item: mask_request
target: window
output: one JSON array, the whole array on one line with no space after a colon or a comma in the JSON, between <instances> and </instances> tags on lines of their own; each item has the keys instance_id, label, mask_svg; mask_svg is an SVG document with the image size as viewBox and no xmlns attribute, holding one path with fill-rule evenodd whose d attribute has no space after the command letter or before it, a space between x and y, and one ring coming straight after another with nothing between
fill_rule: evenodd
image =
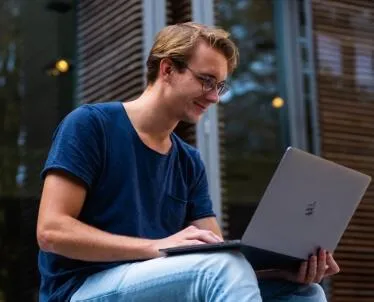
<instances>
[{"instance_id":1,"label":"window","mask_svg":"<svg viewBox=\"0 0 374 302\"><path fill-rule=\"evenodd\" d=\"M230 238L238 238L242 235L249 220L262 196L267 185L287 144L288 138L285 124L285 101L278 96L276 48L273 19L273 2L269 0L244 0L238 1L222 0L216 2L217 17L216 24L229 31L240 49L240 64L230 79L231 91L222 98L221 105L223 109L224 133L225 138L223 152L225 157L223 186L227 195L223 199L228 213L228 229Z\"/></svg>"}]
</instances>

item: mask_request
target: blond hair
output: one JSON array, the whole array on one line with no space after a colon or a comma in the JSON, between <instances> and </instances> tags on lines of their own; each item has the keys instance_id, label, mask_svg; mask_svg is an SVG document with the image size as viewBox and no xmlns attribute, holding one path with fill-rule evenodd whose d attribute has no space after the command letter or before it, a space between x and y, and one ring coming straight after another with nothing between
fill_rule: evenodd
<instances>
[{"instance_id":1,"label":"blond hair","mask_svg":"<svg viewBox=\"0 0 374 302\"><path fill-rule=\"evenodd\" d=\"M154 43L147 60L147 80L148 84L153 84L156 80L158 76L160 61L165 58L170 58L179 70L183 70L191 57L195 48L200 41L204 41L224 55L227 60L228 70L231 73L237 66L239 54L238 50L233 41L229 39L230 34L222 29L207 26L191 22L187 22L168 26L162 29L157 35Z\"/></svg>"}]
</instances>

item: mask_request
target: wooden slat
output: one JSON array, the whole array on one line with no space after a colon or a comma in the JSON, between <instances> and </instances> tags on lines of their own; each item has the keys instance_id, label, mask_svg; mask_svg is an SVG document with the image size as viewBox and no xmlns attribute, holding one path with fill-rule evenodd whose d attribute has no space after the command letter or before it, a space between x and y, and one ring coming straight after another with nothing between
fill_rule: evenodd
<instances>
[{"instance_id":1,"label":"wooden slat","mask_svg":"<svg viewBox=\"0 0 374 302\"><path fill-rule=\"evenodd\" d=\"M373 302L372 297L334 297L334 302Z\"/></svg>"},{"instance_id":2,"label":"wooden slat","mask_svg":"<svg viewBox=\"0 0 374 302\"><path fill-rule=\"evenodd\" d=\"M334 8L332 9L327 8L323 10L316 10L314 14L315 20L319 22L315 24L315 28L318 29L322 27L329 27L333 30L337 30L338 31L344 28L348 30L358 30L361 28L364 33L362 34L370 34L370 27L373 21L368 19L362 18L362 15L365 14L365 11L357 11L353 10L345 14L346 11L342 11L341 10L339 14L339 9ZM351 22L345 22L349 18Z\"/></svg>"},{"instance_id":3,"label":"wooden slat","mask_svg":"<svg viewBox=\"0 0 374 302\"><path fill-rule=\"evenodd\" d=\"M373 283L373 281L371 277L369 276L365 276L355 275L351 276L343 272L343 273L333 276L332 279L333 281L337 281L357 283L361 282L364 283L368 282Z\"/></svg>"},{"instance_id":4,"label":"wooden slat","mask_svg":"<svg viewBox=\"0 0 374 302\"><path fill-rule=\"evenodd\" d=\"M374 5L371 1L363 0L338 0L340 1L332 0L313 0L314 9L316 10L319 9L329 7L342 8L342 9L351 11L352 10L359 10L365 7L373 7L374 9ZM322 3L324 5L321 7Z\"/></svg>"},{"instance_id":5,"label":"wooden slat","mask_svg":"<svg viewBox=\"0 0 374 302\"><path fill-rule=\"evenodd\" d=\"M370 102L371 96L369 97L366 96L362 93L360 93L353 91L350 93L346 93L334 91L332 87L320 87L318 88L323 89L325 90L320 90L320 96L319 94L321 104L325 104L326 103L325 99L333 99L337 100L338 99L342 101L340 102L352 102L364 104L368 104Z\"/></svg>"},{"instance_id":6,"label":"wooden slat","mask_svg":"<svg viewBox=\"0 0 374 302\"><path fill-rule=\"evenodd\" d=\"M364 261L360 260L360 261L347 260L341 259L339 262L340 267L342 272L346 272L346 270L350 269L356 272L356 273L360 273L360 271L365 270L372 270L374 266L373 266L371 261ZM361 284L357 284L358 287Z\"/></svg>"},{"instance_id":7,"label":"wooden slat","mask_svg":"<svg viewBox=\"0 0 374 302\"><path fill-rule=\"evenodd\" d=\"M332 291L333 294L339 295L359 297L359 296L372 297L374 296L374 290L366 290L360 289L362 290L347 289L343 289L337 288Z\"/></svg>"},{"instance_id":8,"label":"wooden slat","mask_svg":"<svg viewBox=\"0 0 374 302\"><path fill-rule=\"evenodd\" d=\"M353 101L337 100L339 99L333 98L323 98L320 102L320 107L323 106L324 111L346 111L350 112L354 111L356 114L354 115L358 115L360 116L365 115L369 115L374 117L374 111L373 104L371 103L367 103L361 102L357 107L357 102Z\"/></svg>"},{"instance_id":9,"label":"wooden slat","mask_svg":"<svg viewBox=\"0 0 374 302\"><path fill-rule=\"evenodd\" d=\"M340 281L342 282L336 282L335 287L337 289L341 289L349 288L357 290L373 290L374 288L374 284L373 282L367 283L361 282L360 284L349 282L344 282Z\"/></svg>"},{"instance_id":10,"label":"wooden slat","mask_svg":"<svg viewBox=\"0 0 374 302\"><path fill-rule=\"evenodd\" d=\"M323 143L325 147L325 151L330 152L335 152L352 153L356 152L362 155L370 155L374 152L374 148L370 146L372 146L372 144L362 143L353 141L349 141L347 140L343 142L335 137L334 133L331 135L335 138L330 139L326 137L323 139ZM365 171L369 172L370 170L365 167L364 166Z\"/></svg>"},{"instance_id":11,"label":"wooden slat","mask_svg":"<svg viewBox=\"0 0 374 302\"><path fill-rule=\"evenodd\" d=\"M350 224L347 229L347 231L353 231L362 232L360 233L366 232L371 233L373 228L360 225Z\"/></svg>"},{"instance_id":12,"label":"wooden slat","mask_svg":"<svg viewBox=\"0 0 374 302\"><path fill-rule=\"evenodd\" d=\"M373 118L374 118L374 111L372 112L373 116L367 115L362 116L362 115L359 116L350 114L352 113L352 112L348 110L344 111L336 111L330 112L332 111L326 111L322 113L322 118L324 119L331 124L337 124L341 125L342 124L345 126L351 127L356 126L363 127L364 129L373 130L374 128Z\"/></svg>"},{"instance_id":13,"label":"wooden slat","mask_svg":"<svg viewBox=\"0 0 374 302\"><path fill-rule=\"evenodd\" d=\"M372 156L362 156L354 154L349 154L331 153L327 153L323 155L327 158L335 159L335 160L355 163L359 164L360 163L365 162L368 164L373 165L374 163L374 157Z\"/></svg>"},{"instance_id":14,"label":"wooden slat","mask_svg":"<svg viewBox=\"0 0 374 302\"><path fill-rule=\"evenodd\" d=\"M328 82L321 77L320 85L320 89L328 89L327 95L329 95L341 98L348 100L355 99L358 103L370 102L372 99L372 95L374 91L374 84L358 86L361 83L356 82L353 77L341 76L338 80L334 79L330 82Z\"/></svg>"},{"instance_id":15,"label":"wooden slat","mask_svg":"<svg viewBox=\"0 0 374 302\"><path fill-rule=\"evenodd\" d=\"M357 239L368 241L373 241L374 243L374 233L370 233L352 232L347 230L344 234L343 238L352 239L352 238ZM373 258L374 260L374 256L373 254ZM362 207L359 208L362 209Z\"/></svg>"},{"instance_id":16,"label":"wooden slat","mask_svg":"<svg viewBox=\"0 0 374 302\"><path fill-rule=\"evenodd\" d=\"M360 10L362 11L366 9L366 8L370 8L374 9L374 2L366 0L340 0L339 2L335 1L333 1L333 5L339 8L343 8L343 9L351 11L352 10ZM324 1L326 0L321 0Z\"/></svg>"},{"instance_id":17,"label":"wooden slat","mask_svg":"<svg viewBox=\"0 0 374 302\"><path fill-rule=\"evenodd\" d=\"M343 260L355 260L357 256L357 253L353 252L353 253L337 251L334 255L340 259ZM373 262L374 260L374 256L370 254L361 254L360 256L362 261L368 261ZM352 277L351 275L350 277Z\"/></svg>"},{"instance_id":18,"label":"wooden slat","mask_svg":"<svg viewBox=\"0 0 374 302\"><path fill-rule=\"evenodd\" d=\"M332 131L330 132L334 133L339 133L339 135L344 136L345 139L350 139L353 141L358 141L362 142L373 143L373 139L374 137L372 132L370 132L370 129L364 129L366 128L359 126L361 125L357 125L357 127L352 126L352 127L347 126L347 122L342 122L340 128L338 124L339 123L334 122L336 123L325 122L327 120L323 119L322 120L325 124L323 128L326 132ZM354 136L357 135L357 137Z\"/></svg>"}]
</instances>

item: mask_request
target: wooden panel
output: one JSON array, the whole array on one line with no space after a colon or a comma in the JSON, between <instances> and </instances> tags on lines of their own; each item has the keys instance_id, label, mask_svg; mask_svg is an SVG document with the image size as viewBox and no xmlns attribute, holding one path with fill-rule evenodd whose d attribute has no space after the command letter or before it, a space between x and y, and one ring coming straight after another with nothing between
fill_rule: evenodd
<instances>
[{"instance_id":1,"label":"wooden panel","mask_svg":"<svg viewBox=\"0 0 374 302\"><path fill-rule=\"evenodd\" d=\"M322 155L329 159L367 174L374 176L374 21L374 2L361 0L313 0L313 15L315 47L317 70ZM341 267L342 272L331 279L331 302L355 302L374 301L374 187L372 183L367 193L364 197L341 240L335 256Z\"/></svg>"},{"instance_id":2,"label":"wooden panel","mask_svg":"<svg viewBox=\"0 0 374 302\"><path fill-rule=\"evenodd\" d=\"M87 103L107 101L118 99L126 101L135 98L143 91L143 66L142 49L143 45L142 14L142 0L114 0L106 1L94 0L77 2L77 41L78 45L77 52L77 98L80 103Z\"/></svg>"}]
</instances>

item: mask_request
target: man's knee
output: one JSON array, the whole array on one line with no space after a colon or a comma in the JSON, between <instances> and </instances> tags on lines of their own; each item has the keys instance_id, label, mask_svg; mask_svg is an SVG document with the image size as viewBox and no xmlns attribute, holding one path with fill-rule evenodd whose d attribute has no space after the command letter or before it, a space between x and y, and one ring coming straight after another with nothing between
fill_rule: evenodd
<instances>
[{"instance_id":1,"label":"man's knee","mask_svg":"<svg viewBox=\"0 0 374 302\"><path fill-rule=\"evenodd\" d=\"M202 270L205 282L203 282L202 290L207 296L214 297L213 301L237 301L234 297L240 297L239 301L261 301L260 292L256 275L252 267L241 253L237 252L219 252L217 253L210 253L202 256L200 269Z\"/></svg>"},{"instance_id":2,"label":"man's knee","mask_svg":"<svg viewBox=\"0 0 374 302\"><path fill-rule=\"evenodd\" d=\"M314 302L315 301L321 302L325 302L327 301L325 293L323 287L318 284L314 283L307 286L302 290L298 293L301 296L306 296L310 298L312 297Z\"/></svg>"},{"instance_id":3,"label":"man's knee","mask_svg":"<svg viewBox=\"0 0 374 302\"><path fill-rule=\"evenodd\" d=\"M321 299L321 300L317 300L320 301L325 301L323 300L322 300L323 299L321 298L326 299L326 295L324 290L321 285L317 284L312 284L311 286L311 290L315 295Z\"/></svg>"}]
</instances>

